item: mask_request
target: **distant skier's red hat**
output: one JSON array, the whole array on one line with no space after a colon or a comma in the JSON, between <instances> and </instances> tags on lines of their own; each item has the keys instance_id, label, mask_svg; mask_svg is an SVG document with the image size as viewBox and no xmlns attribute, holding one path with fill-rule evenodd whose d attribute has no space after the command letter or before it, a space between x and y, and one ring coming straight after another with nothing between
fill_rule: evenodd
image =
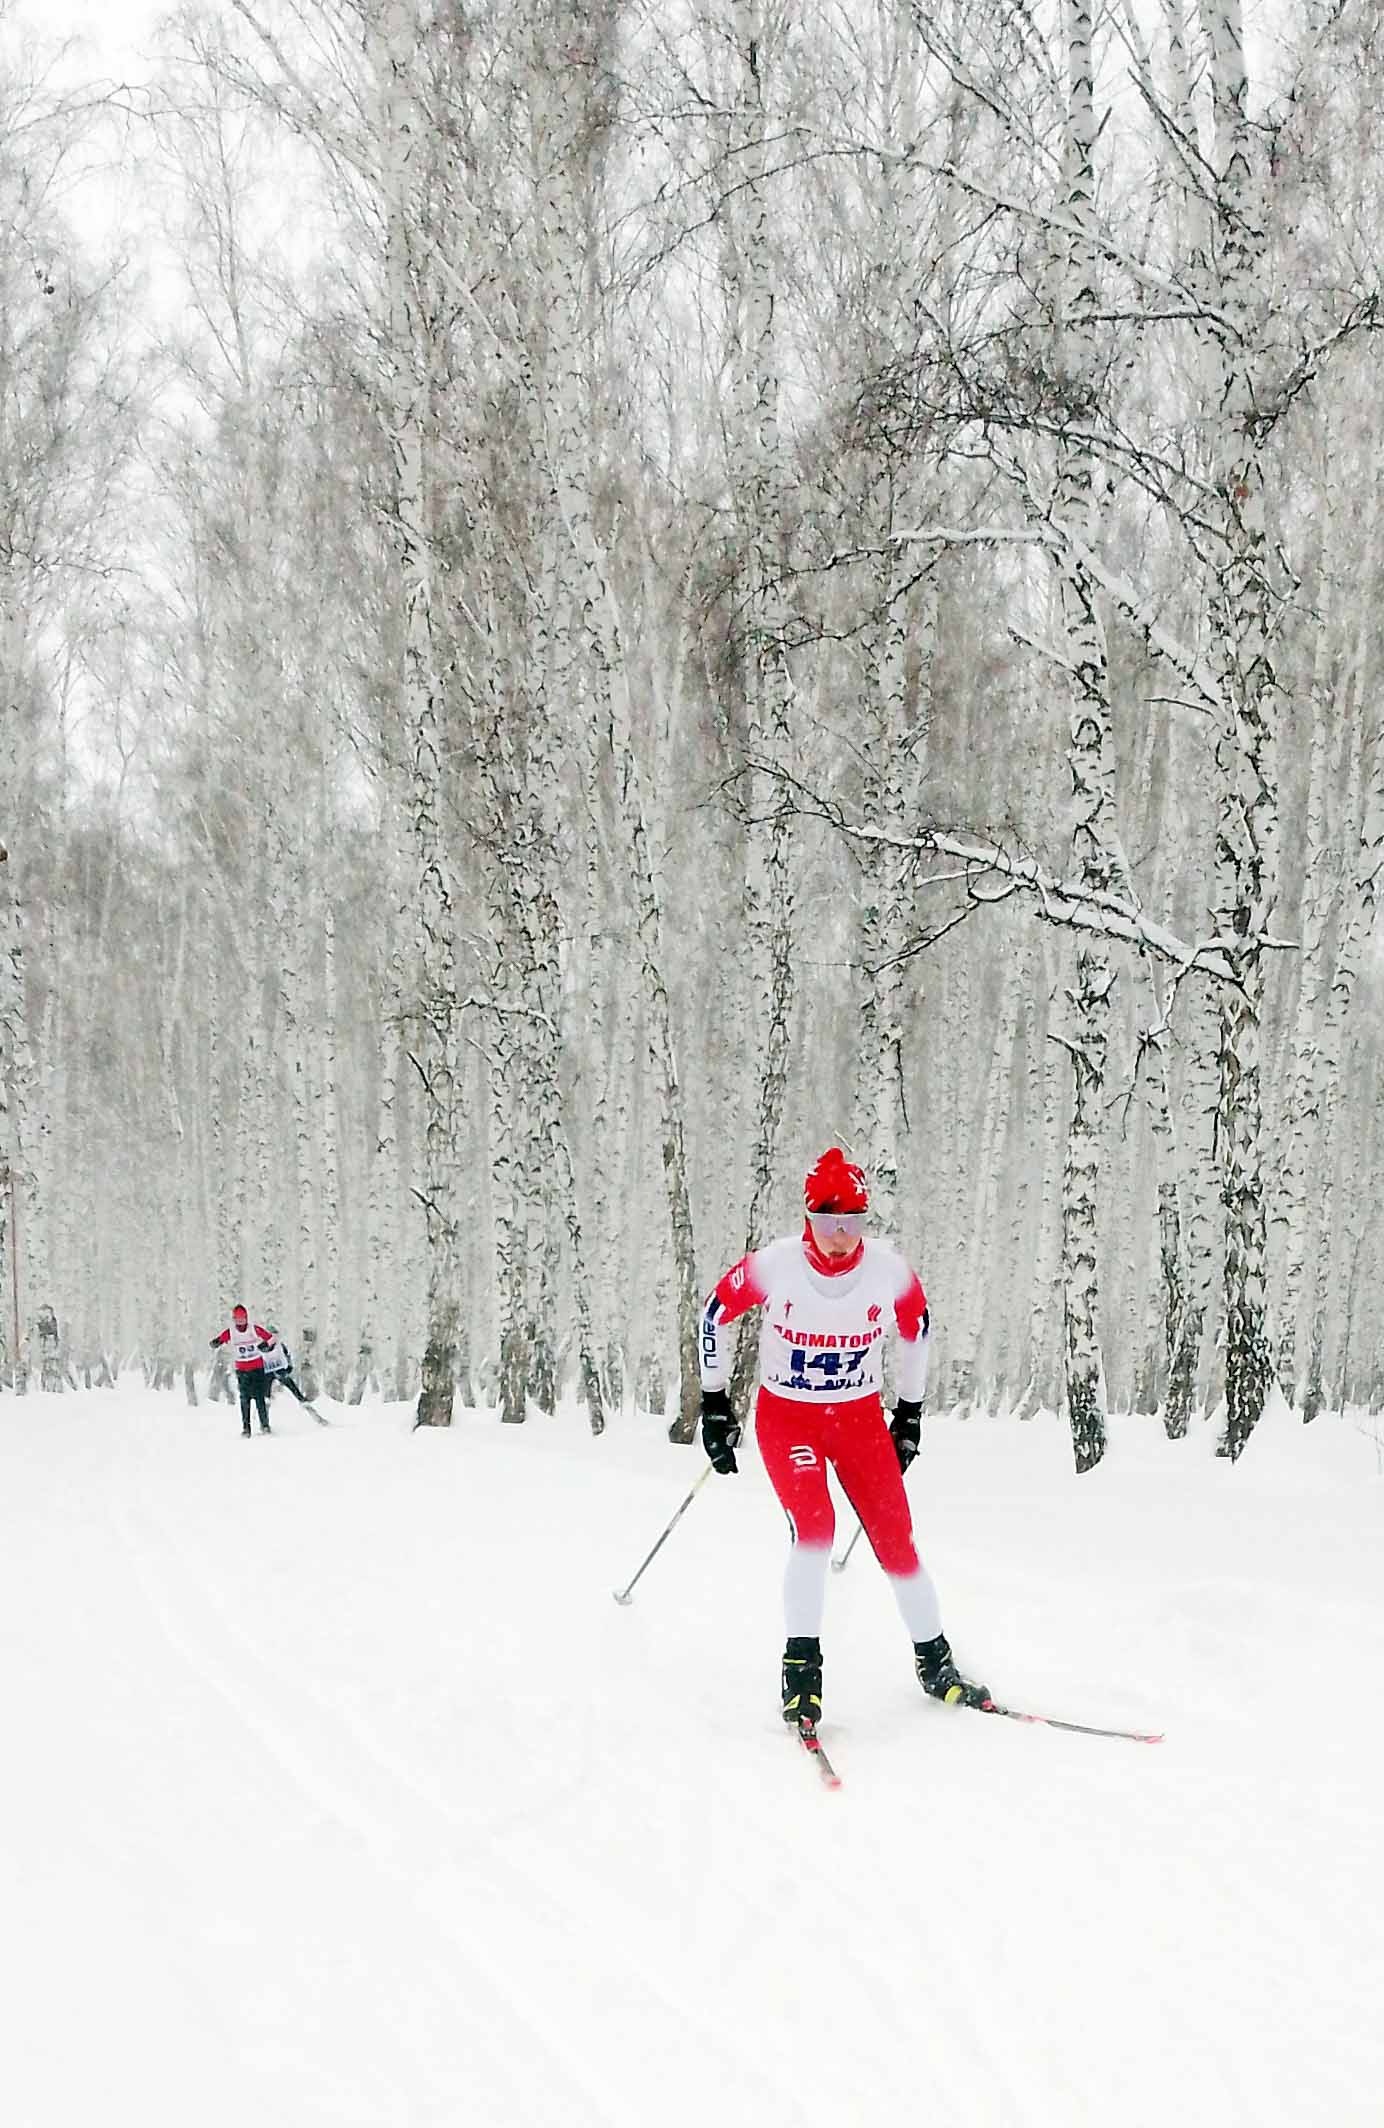
<instances>
[{"instance_id":1,"label":"distant skier's red hat","mask_svg":"<svg viewBox=\"0 0 1384 2128\"><path fill-rule=\"evenodd\" d=\"M237 1323L248 1322L248 1311L244 1303L236 1303L232 1311L233 1318Z\"/></svg>"},{"instance_id":2,"label":"distant skier's red hat","mask_svg":"<svg viewBox=\"0 0 1384 2128\"><path fill-rule=\"evenodd\" d=\"M831 1211L847 1213L862 1212L868 1208L868 1188L863 1170L855 1163L848 1160L840 1148L832 1145L822 1154L805 1178L804 1194L805 1208L809 1213Z\"/></svg>"}]
</instances>

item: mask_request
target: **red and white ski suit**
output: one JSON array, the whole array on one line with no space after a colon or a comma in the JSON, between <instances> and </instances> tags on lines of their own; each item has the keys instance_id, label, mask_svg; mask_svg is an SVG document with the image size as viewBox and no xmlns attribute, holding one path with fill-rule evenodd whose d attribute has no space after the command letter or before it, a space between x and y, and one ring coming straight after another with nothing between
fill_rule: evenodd
<instances>
[{"instance_id":1,"label":"red and white ski suit","mask_svg":"<svg viewBox=\"0 0 1384 2128\"><path fill-rule=\"evenodd\" d=\"M910 1508L882 1406L883 1342L892 1328L901 1339L895 1384L898 1397L921 1402L926 1382L928 1310L920 1280L901 1255L882 1240L867 1239L841 1264L821 1255L807 1230L751 1252L728 1270L708 1298L702 1319L701 1380L706 1390L727 1387L731 1354L725 1330L752 1307L762 1308L755 1435L771 1482L789 1520L794 1542L785 1577L785 1610L789 1635L819 1632L835 1518L826 1476L829 1463L858 1515L915 1640L931 1640L941 1629L936 1592L915 1548Z\"/></svg>"},{"instance_id":2,"label":"red and white ski suit","mask_svg":"<svg viewBox=\"0 0 1384 2128\"><path fill-rule=\"evenodd\" d=\"M264 1372L265 1356L261 1347L272 1339L273 1333L261 1325L248 1323L244 1327L231 1323L209 1342L213 1349L228 1343L236 1374Z\"/></svg>"}]
</instances>

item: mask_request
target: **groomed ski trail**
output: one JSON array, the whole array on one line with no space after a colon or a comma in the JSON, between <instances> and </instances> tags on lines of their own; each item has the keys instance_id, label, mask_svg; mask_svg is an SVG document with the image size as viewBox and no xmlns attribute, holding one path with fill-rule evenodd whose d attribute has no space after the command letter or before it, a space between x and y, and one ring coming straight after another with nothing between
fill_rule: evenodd
<instances>
[{"instance_id":1,"label":"groomed ski trail","mask_svg":"<svg viewBox=\"0 0 1384 2128\"><path fill-rule=\"evenodd\" d=\"M572 1416L511 1431L469 1414L448 1433L409 1434L406 1412L361 1406L339 1427L292 1426L246 1448L232 1414L123 1386L115 1394L0 1400L0 1471L11 1538L0 1561L0 1634L15 1738L0 1775L8 1870L11 2119L25 2128L107 2123L442 2128L463 2116L503 2128L645 2128L648 2121L760 2128L806 2089L822 2118L875 2123L924 2108L956 2128L1161 2128L1170 2116L1224 2128L1374 2128L1383 2055L1372 2005L1384 1976L1373 1707L1345 1689L1378 1654L1379 1491L1352 1466L1302 1503L1301 1472L1241 1467L1229 1518L1224 1465L1168 1458L1145 1436L1078 1483L1056 1430L935 1424L911 1489L953 1644L1011 1702L1168 1731L1152 1753L924 1703L888 1593L864 1548L828 1590L824 1737L844 1787L828 1796L776 1716L781 1523L758 1471L708 1486L625 1610L608 1600L621 1568L661 1526L699 1466L629 1421L595 1444ZM1284 1685L1310 1657L1322 1698L1296 1709Z\"/></svg>"}]
</instances>

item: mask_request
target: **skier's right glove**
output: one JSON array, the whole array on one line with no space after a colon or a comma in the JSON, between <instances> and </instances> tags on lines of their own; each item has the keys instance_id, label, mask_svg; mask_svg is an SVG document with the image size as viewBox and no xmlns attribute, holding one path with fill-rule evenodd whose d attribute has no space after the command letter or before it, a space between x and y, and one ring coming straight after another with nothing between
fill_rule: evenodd
<instances>
[{"instance_id":1,"label":"skier's right glove","mask_svg":"<svg viewBox=\"0 0 1384 2128\"><path fill-rule=\"evenodd\" d=\"M889 1432L897 1454L901 1473L906 1471L919 1452L921 1433L922 1406L920 1402L901 1399L896 1403Z\"/></svg>"},{"instance_id":2,"label":"skier's right glove","mask_svg":"<svg viewBox=\"0 0 1384 2128\"><path fill-rule=\"evenodd\" d=\"M736 1474L738 1469L734 1452L741 1439L741 1431L725 1390L703 1390L701 1405L702 1441L713 1469L719 1474Z\"/></svg>"}]
</instances>

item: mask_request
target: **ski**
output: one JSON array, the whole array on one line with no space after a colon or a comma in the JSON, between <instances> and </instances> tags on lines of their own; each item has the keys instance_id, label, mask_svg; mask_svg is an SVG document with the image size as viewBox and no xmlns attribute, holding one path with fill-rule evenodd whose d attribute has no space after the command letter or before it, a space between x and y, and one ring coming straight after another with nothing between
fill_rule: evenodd
<instances>
[{"instance_id":1,"label":"ski","mask_svg":"<svg viewBox=\"0 0 1384 2128\"><path fill-rule=\"evenodd\" d=\"M814 1722L805 1720L792 1725L802 1747L813 1760L824 1786L831 1789L839 1789L842 1783L823 1748Z\"/></svg>"},{"instance_id":2,"label":"ski","mask_svg":"<svg viewBox=\"0 0 1384 2128\"><path fill-rule=\"evenodd\" d=\"M1018 1721L1086 1735L1124 1739L1141 1743L1154 1744L1164 1742L1164 1733L1141 1732L1130 1729L1092 1725L1014 1709L987 1700L975 1710Z\"/></svg>"}]
</instances>

